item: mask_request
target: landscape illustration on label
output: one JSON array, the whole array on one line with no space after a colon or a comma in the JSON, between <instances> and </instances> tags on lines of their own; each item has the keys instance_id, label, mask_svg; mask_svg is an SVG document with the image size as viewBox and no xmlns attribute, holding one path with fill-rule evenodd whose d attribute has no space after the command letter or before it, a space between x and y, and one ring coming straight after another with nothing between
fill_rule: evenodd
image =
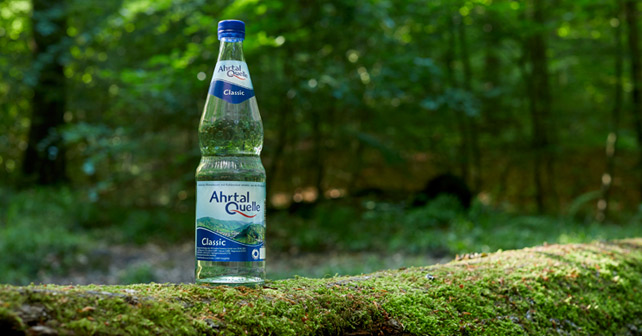
<instances>
[{"instance_id":1,"label":"landscape illustration on label","mask_svg":"<svg viewBox=\"0 0 642 336\"><path fill-rule=\"evenodd\" d=\"M265 228L262 224L248 223L241 221L231 221L221 220L210 217L202 217L197 220L198 226L215 232L229 239L243 244L252 245L256 245L263 242L265 233ZM225 240L210 240L209 238L203 237L201 243L206 246L225 246Z\"/></svg>"}]
</instances>

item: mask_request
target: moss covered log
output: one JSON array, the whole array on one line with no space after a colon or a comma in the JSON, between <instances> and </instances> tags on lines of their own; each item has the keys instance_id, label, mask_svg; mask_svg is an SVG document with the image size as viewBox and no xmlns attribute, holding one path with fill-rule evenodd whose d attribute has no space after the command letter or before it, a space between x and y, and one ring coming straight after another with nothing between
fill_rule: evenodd
<instances>
[{"instance_id":1,"label":"moss covered log","mask_svg":"<svg viewBox=\"0 0 642 336\"><path fill-rule=\"evenodd\" d=\"M466 256L448 264L386 271L361 276L318 279L299 278L273 282L256 289L245 288L207 287L198 285L148 284L124 286L58 286L46 285L19 287L6 285L0 286L0 335L43 334L161 334L288 335L333 334L361 335L376 334L431 335L470 334L506 335L597 334L635 335L642 332L642 238L625 240L578 245L551 245L498 253Z\"/></svg>"}]
</instances>

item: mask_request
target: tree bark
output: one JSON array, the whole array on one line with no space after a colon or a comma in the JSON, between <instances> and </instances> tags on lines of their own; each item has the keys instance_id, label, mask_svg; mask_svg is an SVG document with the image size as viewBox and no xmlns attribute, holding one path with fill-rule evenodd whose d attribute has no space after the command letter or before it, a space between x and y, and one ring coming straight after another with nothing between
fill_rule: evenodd
<instances>
[{"instance_id":1,"label":"tree bark","mask_svg":"<svg viewBox=\"0 0 642 336\"><path fill-rule=\"evenodd\" d=\"M628 40L629 54L631 61L632 104L632 110L637 138L638 150L638 165L636 170L638 173L638 191L642 200L642 109L642 66L640 56L638 26L638 16L639 14L637 5L638 1L634 0L627 0L625 3L625 12L628 29Z\"/></svg>"},{"instance_id":2,"label":"tree bark","mask_svg":"<svg viewBox=\"0 0 642 336\"><path fill-rule=\"evenodd\" d=\"M27 181L43 185L49 185L67 182L65 149L60 132L60 126L64 125L65 98L66 94L62 58L66 52L63 41L66 34L66 10L64 0L32 0L33 9L32 20L34 47L33 53L35 66L40 68L32 102L32 114L27 146L22 165L22 171Z\"/></svg>"}]
</instances>

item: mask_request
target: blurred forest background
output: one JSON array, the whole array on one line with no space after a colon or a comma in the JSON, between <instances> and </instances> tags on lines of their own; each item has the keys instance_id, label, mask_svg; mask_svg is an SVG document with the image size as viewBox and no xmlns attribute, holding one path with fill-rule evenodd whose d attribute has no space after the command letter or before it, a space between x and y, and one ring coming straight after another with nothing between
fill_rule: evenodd
<instances>
[{"instance_id":1,"label":"blurred forest background","mask_svg":"<svg viewBox=\"0 0 642 336\"><path fill-rule=\"evenodd\" d=\"M265 126L263 161L268 173L268 270L270 278L347 274L437 262L459 253L491 251L545 243L574 242L642 235L642 69L640 53L640 2L632 0L425 0L238 1L170 0L5 0L0 2L0 283L191 281L193 275L194 173L200 157L196 130L218 52L217 21L234 18L247 22L245 53ZM428 184L439 175L448 182Z\"/></svg>"}]
</instances>

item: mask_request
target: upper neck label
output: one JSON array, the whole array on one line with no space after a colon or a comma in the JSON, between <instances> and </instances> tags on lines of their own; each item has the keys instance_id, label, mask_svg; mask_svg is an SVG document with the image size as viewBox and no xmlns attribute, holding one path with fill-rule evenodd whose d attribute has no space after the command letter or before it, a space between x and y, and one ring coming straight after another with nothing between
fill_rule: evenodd
<instances>
[{"instance_id":1,"label":"upper neck label","mask_svg":"<svg viewBox=\"0 0 642 336\"><path fill-rule=\"evenodd\" d=\"M245 62L232 60L217 61L209 91L213 95L230 103L237 104L254 97L254 92L249 71Z\"/></svg>"}]
</instances>

